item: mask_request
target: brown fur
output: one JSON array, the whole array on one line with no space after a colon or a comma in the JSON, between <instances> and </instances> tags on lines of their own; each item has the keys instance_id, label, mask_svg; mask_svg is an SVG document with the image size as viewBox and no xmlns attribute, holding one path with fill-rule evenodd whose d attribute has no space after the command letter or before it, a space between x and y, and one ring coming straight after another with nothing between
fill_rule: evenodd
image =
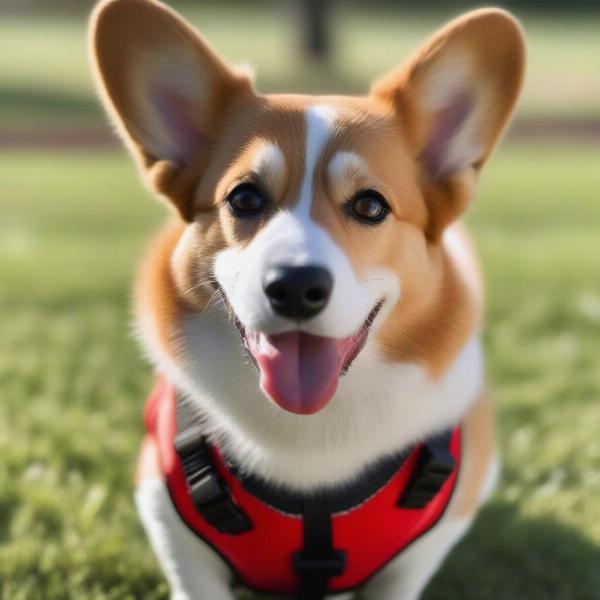
<instances>
[{"instance_id":1,"label":"brown fur","mask_svg":"<svg viewBox=\"0 0 600 600\"><path fill-rule=\"evenodd\" d=\"M155 322L155 330L158 334L157 342L166 353L172 356L174 352L173 343L175 334L174 329L180 315L184 308L183 294L178 293L172 269L172 258L174 249L181 236L184 227L181 222L175 221L164 228L149 247L146 257L142 264L137 278L135 299L136 309L139 314L150 314Z\"/></svg>"},{"instance_id":2,"label":"brown fur","mask_svg":"<svg viewBox=\"0 0 600 600\"><path fill-rule=\"evenodd\" d=\"M375 83L369 95L361 98L320 97L317 102L331 105L339 112L336 127L315 170L312 217L324 227L348 257L359 277L372 268L385 268L400 274L402 296L376 337L383 356L390 361L421 363L433 377L440 377L481 322L482 306L481 279L471 245L463 229L454 223L473 199L477 176L507 124L521 85L524 56L522 33L514 19L502 11L484 9L451 22L422 47L407 64ZM202 312L213 298L212 259L220 249L248 244L276 209L297 203L304 170L306 128L303 111L318 100L312 97L287 95L263 96L256 94L249 78L220 61L209 45L172 11L155 0L106 0L99 5L92 21L92 51L98 85L106 105L151 187L175 206L177 217L153 243L140 272L137 288L138 312L151 317L161 349L172 357L176 357L178 324L184 314ZM197 130L199 145L184 161L149 153L143 112L133 90L145 84L152 57L162 48L183 52L201 74L209 92L183 109L193 130ZM424 159L439 115L427 105L428 86L444 62L456 56L467 57L471 70L468 81L470 95L483 104L481 153L473 162L455 173L433 173ZM464 438L467 458L453 511L458 517L474 512L494 448L491 403L485 393L465 419ZM223 201L236 184L253 179L250 165L261 142L275 143L285 156L286 168L276 186L267 178L260 182L272 197L275 208L254 224L235 222ZM372 229L350 221L340 208L350 194L364 186L377 188L388 200L393 214L382 224ZM339 185L331 184L326 167L339 151L352 151L362 158L366 172ZM454 247L443 237L450 227L456 240Z\"/></svg>"},{"instance_id":3,"label":"brown fur","mask_svg":"<svg viewBox=\"0 0 600 600\"><path fill-rule=\"evenodd\" d=\"M464 419L462 431L463 457L459 479L451 507L451 514L458 518L467 517L476 511L481 502L481 495L496 453L494 426L494 417L493 406L489 391L484 390L477 401L469 411Z\"/></svg>"},{"instance_id":4,"label":"brown fur","mask_svg":"<svg viewBox=\"0 0 600 600\"><path fill-rule=\"evenodd\" d=\"M404 67L376 83L368 98L324 97L320 101L336 107L340 114L336 133L330 140L317 168L312 213L349 256L358 274L375 265L400 272L404 293L378 337L383 354L391 360L423 363L434 376L442 374L480 320L480 290L465 284L465 277L442 243L442 232L468 205L474 193L476 173L487 158L507 122L521 82L522 44L520 31L511 18L498 11L477 11L453 22L431 39ZM168 296L179 296L171 305L182 311L191 306L201 309L213 292L202 280L210 280L209 257L226 246L248 243L268 217L254 225L235 223L221 201L236 183L248 178L249 165L258 139L276 143L283 153L289 170L285 184L271 191L276 205L283 206L296 202L303 172L304 148L297 141L305 139L304 109L315 101L310 97L285 95L266 97L255 95L249 81L219 60L209 46L171 11L149 0L110 0L97 11L93 49L108 102L117 115L121 131L135 154L142 156L143 169L157 191L170 199L184 219L197 222L186 253L182 251L176 273L170 272L174 266L159 252L156 265L142 271L153 283L139 286L153 297L152 304L168 305ZM166 45L180 44L193 54L217 91L194 117L210 142L185 167L150 155L139 145L129 86L140 55L139 47L146 48L157 40ZM478 161L471 168L441 180L430 179L419 161L433 117L421 109L428 78L448 53L465 51L473 60L480 95L490 94L489 115L485 122L485 145ZM335 153L345 150L356 152L367 164L370 176L392 206L394 218L371 230L349 222L338 206L348 198L336 197L327 179L325 166ZM169 314L162 327L172 327L174 314ZM177 240L169 234L167 246L173 250Z\"/></svg>"},{"instance_id":5,"label":"brown fur","mask_svg":"<svg viewBox=\"0 0 600 600\"><path fill-rule=\"evenodd\" d=\"M216 56L208 44L173 11L164 4L150 0L108 0L98 5L91 20L91 52L100 91L106 105L114 115L118 130L139 163L146 180L153 189L170 200L184 220L189 221L193 218L193 196L195 187L209 161L212 148L229 111L234 111L237 105L254 96L251 81L244 75L229 67ZM188 107L191 122L208 143L196 152L187 165L152 154L145 147L140 134L144 127L140 122L139 107L135 103L132 88L140 84L136 79L136 72L149 68L146 63L153 61L152 51L162 44L166 49L173 48L186 53L196 63L199 71L204 69L213 89L200 112L193 106Z\"/></svg>"}]
</instances>

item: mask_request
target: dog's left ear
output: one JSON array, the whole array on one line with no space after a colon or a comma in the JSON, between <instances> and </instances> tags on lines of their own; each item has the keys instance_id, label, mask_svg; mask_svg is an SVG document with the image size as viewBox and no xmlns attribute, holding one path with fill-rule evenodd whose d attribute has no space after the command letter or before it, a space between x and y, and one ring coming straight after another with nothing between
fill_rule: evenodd
<instances>
[{"instance_id":1,"label":"dog's left ear","mask_svg":"<svg viewBox=\"0 0 600 600\"><path fill-rule=\"evenodd\" d=\"M244 74L239 73L219 58L205 41L173 11L165 5L155 0L105 0L96 7L90 22L90 52L99 89L105 105L117 125L118 131L137 160L148 183L175 206L184 220L191 220L196 209L193 205L194 190L210 157L211 149L229 110L235 105L254 96L251 80Z\"/></svg>"},{"instance_id":2,"label":"dog's left ear","mask_svg":"<svg viewBox=\"0 0 600 600\"><path fill-rule=\"evenodd\" d=\"M371 93L378 99L388 103L397 114L411 150L421 166L424 190L430 213L429 238L439 239L445 227L465 209L473 194L478 172L488 157L508 122L521 87L525 58L524 38L520 24L508 13L498 9L481 9L469 13L451 22L431 38L406 65L374 84Z\"/></svg>"}]
</instances>

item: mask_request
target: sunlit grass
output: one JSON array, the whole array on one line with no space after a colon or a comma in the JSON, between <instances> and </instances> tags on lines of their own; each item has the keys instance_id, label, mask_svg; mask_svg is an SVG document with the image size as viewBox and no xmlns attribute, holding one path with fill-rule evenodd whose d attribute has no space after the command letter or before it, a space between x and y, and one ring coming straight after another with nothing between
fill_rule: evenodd
<instances>
[{"instance_id":1,"label":"sunlit grass","mask_svg":"<svg viewBox=\"0 0 600 600\"><path fill-rule=\"evenodd\" d=\"M5 153L0 153L0 596L3 600L165 598L168 594L133 511L131 475L142 430L139 416L153 377L130 334L129 290L138 256L166 210L147 196L124 153L86 151L74 153ZM504 478L493 500L430 587L427 600L600 599L600 374L597 355L600 344L600 174L597 147L545 147L534 145L505 147L485 170L478 199L468 217L481 251L488 283L488 323L485 334L491 380L498 407ZM268 9L184 6L183 11L232 62L253 62L261 91L299 90L362 91L373 77L401 61L424 37L454 13L419 14L349 9L339 2L334 63L324 72L301 65L296 52L293 17L286 2ZM0 18L0 133L104 126L87 67L84 18L55 13L26 19ZM596 18L585 15L550 17L524 14L529 46L529 66L520 117L600 118L600 42Z\"/></svg>"},{"instance_id":2,"label":"sunlit grass","mask_svg":"<svg viewBox=\"0 0 600 600\"><path fill-rule=\"evenodd\" d=\"M79 599L166 598L166 590L133 512L131 475L141 433L141 411L152 377L129 333L129 288L138 255L166 211L144 192L125 153L2 154L0 246L0 588L2 599ZM495 498L431 586L426 599L598 599L600 552L600 374L597 355L600 342L600 269L597 153L594 148L547 149L537 146L505 147L486 168L478 198L469 218L481 251L488 282L488 323L486 331L490 375L498 406L504 477Z\"/></svg>"},{"instance_id":3,"label":"sunlit grass","mask_svg":"<svg viewBox=\"0 0 600 600\"><path fill-rule=\"evenodd\" d=\"M233 62L251 63L257 69L259 89L266 91L314 90L364 92L371 80L404 60L426 36L457 13L450 8L433 13L417 14L401 10L388 11L352 8L339 2L334 29L335 50L333 63L325 71L307 67L298 57L298 35L297 20L290 3L280 2L265 8L248 6L243 9L219 5L196 7L187 4L181 8L186 17L201 30L224 56ZM97 125L101 117L94 95L87 60L85 17L54 12L25 18L3 17L0 21L0 130L16 131ZM529 48L528 69L520 116L532 118L549 117L600 118L600 39L598 35L597 16L583 14L549 17L525 13L520 16L526 28Z\"/></svg>"}]
</instances>

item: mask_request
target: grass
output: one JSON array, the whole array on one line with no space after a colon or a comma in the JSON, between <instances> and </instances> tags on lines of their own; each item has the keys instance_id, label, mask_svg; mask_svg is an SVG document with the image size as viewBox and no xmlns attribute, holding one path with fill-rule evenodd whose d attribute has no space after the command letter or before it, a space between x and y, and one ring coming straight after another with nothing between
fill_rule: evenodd
<instances>
[{"instance_id":1,"label":"grass","mask_svg":"<svg viewBox=\"0 0 600 600\"><path fill-rule=\"evenodd\" d=\"M91 152L74 154L15 153L0 155L3 168L1 190L3 219L0 223L0 391L0 598L7 600L165 598L168 593L133 512L131 475L142 431L140 414L152 377L129 333L128 291L135 264L149 234L161 220L164 210L143 191L127 158L121 153ZM506 146L489 165L469 219L482 253L489 284L489 318L485 336L498 410L504 474L500 488L469 534L432 583L425 599L600 599L600 416L597 405L600 391L597 351L600 341L600 255L597 244L600 207L596 148L577 147L554 149L531 146Z\"/></svg>"},{"instance_id":2,"label":"grass","mask_svg":"<svg viewBox=\"0 0 600 600\"><path fill-rule=\"evenodd\" d=\"M133 511L131 478L141 433L141 410L153 377L130 334L129 288L139 254L166 211L146 196L125 153L95 150L59 153L0 151L0 516L0 600L164 599L168 593ZM600 600L600 432L598 349L600 341L600 257L598 242L600 176L597 147L546 145L506 145L485 171L478 200L468 218L477 239L488 280L488 318L485 338L498 413L504 475L496 495L426 592L425 599L508 600ZM261 90L311 89L329 81L335 90L361 91L374 75L401 61L422 38L454 12L420 15L401 12L377 13L346 8L341 3L336 27L337 51L331 70L323 73L299 64L290 42L291 18L284 9L265 11L221 7L185 7L184 11L231 61L251 60L257 67ZM84 18L55 14L0 18L0 134L104 127L86 67ZM530 46L529 73L520 114L522 118L598 119L600 115L600 43L595 20L583 14L553 18L522 14Z\"/></svg>"},{"instance_id":3,"label":"grass","mask_svg":"<svg viewBox=\"0 0 600 600\"><path fill-rule=\"evenodd\" d=\"M289 6L282 3L268 9L244 9L243 18L237 8L224 6L198 7L185 6L182 11L215 45L232 62L249 61L257 67L259 88L266 91L286 91L325 87L330 91L363 92L371 80L404 60L424 38L457 12L449 2L447 8L434 14L417 14L399 10L386 12L352 8L340 3L336 16L334 35L336 50L332 67L324 72L308 68L300 63L296 54L294 16ZM4 16L0 21L0 38L3 50L0 55L0 132L99 126L102 116L95 100L87 62L84 17L56 12L24 18ZM529 75L526 82L520 114L525 118L566 118L587 119L600 117L600 42L597 33L597 15L575 14L552 18L523 12L520 16L527 30L529 53Z\"/></svg>"}]
</instances>

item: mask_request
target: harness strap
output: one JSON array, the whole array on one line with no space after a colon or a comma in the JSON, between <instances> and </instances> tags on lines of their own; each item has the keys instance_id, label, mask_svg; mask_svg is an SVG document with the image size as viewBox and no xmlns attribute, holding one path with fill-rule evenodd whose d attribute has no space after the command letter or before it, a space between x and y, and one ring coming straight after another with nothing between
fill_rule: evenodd
<instances>
[{"instance_id":1,"label":"harness strap","mask_svg":"<svg viewBox=\"0 0 600 600\"><path fill-rule=\"evenodd\" d=\"M174 440L175 449L181 461L187 484L194 506L207 522L220 532L234 535L246 532L252 529L252 524L247 516L234 502L230 495L226 484L219 476L214 466L210 452L199 426L193 425L178 432Z\"/></svg>"},{"instance_id":2,"label":"harness strap","mask_svg":"<svg viewBox=\"0 0 600 600\"><path fill-rule=\"evenodd\" d=\"M328 498L324 495L306 497L304 502L303 521L303 549L292 556L293 569L298 578L298 587L297 600L322 600L327 594L330 577L341 575L345 569L346 555L345 551L337 551L333 549L332 521Z\"/></svg>"},{"instance_id":3,"label":"harness strap","mask_svg":"<svg viewBox=\"0 0 600 600\"><path fill-rule=\"evenodd\" d=\"M344 572L346 564L346 552L333 549L332 517L327 495L313 495L305 498L303 516L303 549L293 555L293 568L299 579L297 600L321 600L328 594L328 584L331 577L340 575ZM398 502L399 508L418 509L426 507L436 496L455 469L455 461L450 452L452 430L432 438L422 446L418 461L411 480Z\"/></svg>"},{"instance_id":4,"label":"harness strap","mask_svg":"<svg viewBox=\"0 0 600 600\"><path fill-rule=\"evenodd\" d=\"M449 431L432 438L423 445L413 477L398 502L399 508L414 509L421 509L434 499L453 472L456 466L456 462L450 453L450 445L453 431Z\"/></svg>"},{"instance_id":5,"label":"harness strap","mask_svg":"<svg viewBox=\"0 0 600 600\"><path fill-rule=\"evenodd\" d=\"M200 426L182 400L177 398L177 433L174 440L174 445L182 466L188 490L195 508L205 521L221 533L235 535L250 531L253 527L251 520L233 499L227 484L220 476L215 466L211 449ZM323 600L328 593L331 578L342 575L346 568L346 551L333 549L333 512L337 510L334 498L329 492L304 496L300 499L303 528L303 545L301 550L293 553L291 557L293 571L298 579L296 600ZM421 446L414 471L409 482L397 502L397 506L403 509L423 509L434 499L456 468L456 462L449 451L453 432L448 431L429 440Z\"/></svg>"}]
</instances>

